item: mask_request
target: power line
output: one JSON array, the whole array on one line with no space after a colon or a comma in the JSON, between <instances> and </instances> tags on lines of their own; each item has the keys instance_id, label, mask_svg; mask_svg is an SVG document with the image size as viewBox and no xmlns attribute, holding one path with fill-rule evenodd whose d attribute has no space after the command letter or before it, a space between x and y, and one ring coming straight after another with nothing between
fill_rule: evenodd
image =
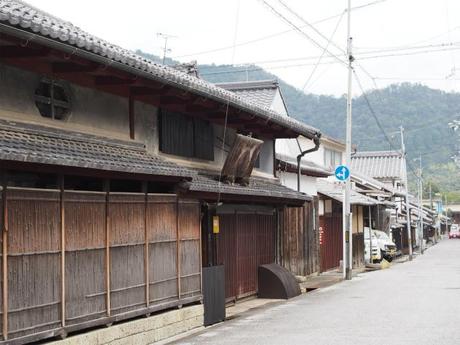
<instances>
[{"instance_id":1,"label":"power line","mask_svg":"<svg viewBox=\"0 0 460 345\"><path fill-rule=\"evenodd\" d=\"M303 93L304 92L306 87L310 82L320 63L327 50L328 47L336 33L342 20L344 15L346 12L344 11L338 21L329 39L328 40L327 44L322 53L319 57L315 65L306 81L301 89Z\"/></svg>"},{"instance_id":2,"label":"power line","mask_svg":"<svg viewBox=\"0 0 460 345\"><path fill-rule=\"evenodd\" d=\"M312 38L299 27L268 3L264 0L259 0L275 14L289 25L292 27L299 33L306 38L317 47L321 49L325 49L322 45ZM335 58L336 60L345 65L347 65L347 63L343 60L333 53L326 49L326 51L330 56Z\"/></svg>"},{"instance_id":3,"label":"power line","mask_svg":"<svg viewBox=\"0 0 460 345\"><path fill-rule=\"evenodd\" d=\"M337 48L339 50L344 54L346 54L346 51L335 43L329 38L324 35L311 24L307 21L300 15L281 0L277 1L287 10L297 18L303 22L304 24L310 28L326 41L327 41L327 46L330 44ZM348 11L344 10L342 14L342 16Z\"/></svg>"},{"instance_id":4,"label":"power line","mask_svg":"<svg viewBox=\"0 0 460 345\"><path fill-rule=\"evenodd\" d=\"M396 148L387 134L373 108L370 102L357 74L355 70L353 70L354 75L358 85L361 90L363 96L370 111L370 112L374 119L378 127L382 133L385 139L388 143L390 146L390 148L396 151L399 151L399 148ZM418 178L418 175L415 170L412 166L409 160L406 159L406 163L409 168L409 170L413 173L416 178Z\"/></svg>"},{"instance_id":5,"label":"power line","mask_svg":"<svg viewBox=\"0 0 460 345\"><path fill-rule=\"evenodd\" d=\"M203 73L199 74L203 76L208 75L218 75L223 74L242 73L247 72L258 71L267 69L271 70L278 69L292 68L308 66L313 66L316 64L312 63L308 63L304 64L301 64L283 65L268 67L262 68L264 67L256 67L248 69L249 68L241 69L237 70L233 69ZM320 63L322 65L328 65L335 64L338 62L332 61L328 62L324 62Z\"/></svg>"},{"instance_id":6,"label":"power line","mask_svg":"<svg viewBox=\"0 0 460 345\"><path fill-rule=\"evenodd\" d=\"M386 57L413 55L429 53L443 51L455 50L459 50L460 46L457 46L460 42L454 42L450 43L445 43L438 45L434 45L430 47L440 47L443 49L425 50L414 52L405 52L398 54L377 55L369 56L361 56L361 54L370 54L368 53L355 54L354 57L358 60L364 60L381 58ZM311 56L294 58L278 59L252 62L240 63L237 65L249 65L253 64L256 65L283 62L309 60L318 59L320 55L318 56ZM294 64L292 65L266 66L265 68L272 69L308 66L314 66L314 64ZM321 64L326 64L335 63L334 61L328 61ZM228 74L233 72L232 70L228 70ZM375 77L375 79L383 79L385 78ZM221 72L215 74L223 73L227 73L227 71ZM326 59L331 59L331 57L326 57ZM257 70L261 70L263 68L257 68ZM384 50L380 51L384 53ZM394 79L397 80L398 78Z\"/></svg>"},{"instance_id":7,"label":"power line","mask_svg":"<svg viewBox=\"0 0 460 345\"><path fill-rule=\"evenodd\" d=\"M236 44L235 47L239 47L252 44L286 34L295 31L294 29L289 29L264 36ZM206 50L198 52L181 55L174 56L173 59L177 59L187 57L202 55L233 49L233 45L232 45ZM354 7L350 10L356 10L371 6L382 2L389 1L387 0L377 0L358 6ZM318 24L337 18L341 16L343 12L337 14L326 17L318 20L312 23L314 25ZM305 28L306 26L301 26L301 28Z\"/></svg>"}]
</instances>

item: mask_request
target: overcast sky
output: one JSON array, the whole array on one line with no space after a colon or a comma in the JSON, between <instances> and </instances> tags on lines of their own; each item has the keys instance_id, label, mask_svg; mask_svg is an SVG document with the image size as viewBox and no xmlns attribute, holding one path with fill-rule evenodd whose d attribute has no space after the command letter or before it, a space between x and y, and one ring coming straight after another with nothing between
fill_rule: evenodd
<instances>
[{"instance_id":1,"label":"overcast sky","mask_svg":"<svg viewBox=\"0 0 460 345\"><path fill-rule=\"evenodd\" d=\"M156 34L160 32L174 36L168 40L169 56L184 61L196 60L200 63L233 64L257 63L300 89L310 80L304 91L320 94L343 95L346 91L346 67L336 59L346 57L335 45L345 49L346 43L346 15L340 17L347 5L347 0L281 0L303 19L298 18L287 10L278 0L265 0L295 25L302 28L306 36L294 30L249 44L243 43L292 29L289 25L259 0L166 0L132 0L128 1L96 0L65 1L59 0L27 0L32 4L79 26L89 32L128 49L137 49L161 55L164 40ZM451 50L460 47L460 23L460 0L386 0L351 12L351 27L357 61L374 79L379 88L391 83L406 81L419 82L438 89L460 91L460 50ZM328 42L304 22L311 24L327 39L338 28L328 49L336 58L325 53L322 62L310 79L310 75L318 58L324 50L316 46L307 36L324 48ZM388 50L394 47L426 46L418 50L449 49L444 51L402 56L380 56L413 52L417 50ZM356 71L366 90L375 87L370 77L357 66ZM373 0L352 0L352 6L357 7L373 2ZM203 54L198 53L225 47L231 48ZM359 95L360 91L355 82L354 93ZM451 73L457 63L459 68L456 74ZM443 43L454 44L447 46L432 47ZM332 16L329 20L321 21Z\"/></svg>"}]
</instances>

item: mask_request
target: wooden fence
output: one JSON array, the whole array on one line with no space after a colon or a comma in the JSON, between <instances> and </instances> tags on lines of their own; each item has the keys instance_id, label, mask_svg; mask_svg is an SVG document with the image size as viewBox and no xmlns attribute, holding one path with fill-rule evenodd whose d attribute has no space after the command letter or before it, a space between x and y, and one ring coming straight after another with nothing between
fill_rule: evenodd
<instances>
[{"instance_id":1,"label":"wooden fence","mask_svg":"<svg viewBox=\"0 0 460 345\"><path fill-rule=\"evenodd\" d=\"M319 230L318 232L319 221L317 209L318 202L315 200L309 203L305 203L303 207L286 207L280 211L280 215L279 219L281 232L281 253L280 257L282 265L296 275L306 276L320 271L319 246Z\"/></svg>"},{"instance_id":2,"label":"wooden fence","mask_svg":"<svg viewBox=\"0 0 460 345\"><path fill-rule=\"evenodd\" d=\"M200 210L198 202L191 200L181 200L170 194L115 193L13 188L8 188L1 193L2 257L2 294L0 300L2 307L1 326L3 339L14 339L18 342L27 342L101 324L106 324L120 320L196 301L201 298L201 269Z\"/></svg>"}]
</instances>

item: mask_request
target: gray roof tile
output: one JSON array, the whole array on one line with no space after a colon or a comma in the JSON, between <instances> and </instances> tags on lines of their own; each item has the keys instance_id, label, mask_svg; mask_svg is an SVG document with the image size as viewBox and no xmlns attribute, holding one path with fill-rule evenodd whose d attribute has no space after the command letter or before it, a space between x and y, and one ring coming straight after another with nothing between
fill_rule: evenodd
<instances>
[{"instance_id":1,"label":"gray roof tile","mask_svg":"<svg viewBox=\"0 0 460 345\"><path fill-rule=\"evenodd\" d=\"M318 193L325 195L329 197L342 203L343 201L343 190L340 185L322 180L317 180L317 187ZM376 205L382 203L375 199L371 198L359 193L355 190L351 190L350 199L350 203L353 205Z\"/></svg>"},{"instance_id":2,"label":"gray roof tile","mask_svg":"<svg viewBox=\"0 0 460 345\"><path fill-rule=\"evenodd\" d=\"M192 192L219 193L223 195L229 194L229 195L252 196L273 198L282 199L287 199L303 201L309 201L312 199L309 195L295 191L280 184L279 182L272 180L260 178L250 178L249 183L247 186L236 184L230 184L218 181L218 176L208 174L200 173L193 178L193 181L185 183L186 187Z\"/></svg>"},{"instance_id":3,"label":"gray roof tile","mask_svg":"<svg viewBox=\"0 0 460 345\"><path fill-rule=\"evenodd\" d=\"M313 137L319 130L291 118L282 115L272 110L215 85L167 66L156 63L118 46L90 34L75 26L71 23L51 15L20 0L0 0L0 31L23 36L33 34L45 38L51 39L61 44L60 48L76 54L81 54L90 59L95 59L94 54L109 60L112 67L119 68L121 64L128 68L132 73L171 85L234 106L264 119L278 124L306 137ZM83 54L73 48L78 48L90 54ZM41 40L42 44L51 44L46 40ZM11 26L18 30L10 30Z\"/></svg>"},{"instance_id":4,"label":"gray roof tile","mask_svg":"<svg viewBox=\"0 0 460 345\"><path fill-rule=\"evenodd\" d=\"M388 179L403 179L403 173L406 167L403 166L404 160L400 151L368 151L366 152L358 152L352 156L351 167L351 171L357 171L362 174L369 176L375 179L379 179L383 180Z\"/></svg>"},{"instance_id":5,"label":"gray roof tile","mask_svg":"<svg viewBox=\"0 0 460 345\"><path fill-rule=\"evenodd\" d=\"M115 141L69 132L59 131L32 126L26 127L4 121L0 125L0 160L4 160L46 164L121 172L165 176L190 178L195 174L190 170L180 167L157 156L147 153L144 147L120 141Z\"/></svg>"},{"instance_id":6,"label":"gray roof tile","mask_svg":"<svg viewBox=\"0 0 460 345\"><path fill-rule=\"evenodd\" d=\"M255 81L241 82L219 83L215 84L218 86L231 91L242 97L255 103L265 107L270 108L276 95L278 84L276 81L270 80L265 81Z\"/></svg>"}]
</instances>

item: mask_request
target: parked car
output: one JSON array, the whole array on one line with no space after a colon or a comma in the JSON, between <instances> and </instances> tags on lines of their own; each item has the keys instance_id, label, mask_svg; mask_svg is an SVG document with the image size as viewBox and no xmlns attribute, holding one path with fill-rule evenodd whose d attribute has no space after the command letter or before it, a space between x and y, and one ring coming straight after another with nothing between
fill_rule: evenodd
<instances>
[{"instance_id":1,"label":"parked car","mask_svg":"<svg viewBox=\"0 0 460 345\"><path fill-rule=\"evenodd\" d=\"M372 230L372 262L379 262L384 259L390 262L398 255L397 248L395 244L385 232L378 230ZM369 228L364 228L365 240L365 253L367 259L369 259L369 251L370 243L369 232Z\"/></svg>"},{"instance_id":2,"label":"parked car","mask_svg":"<svg viewBox=\"0 0 460 345\"><path fill-rule=\"evenodd\" d=\"M450 230L449 235L449 239L454 238L460 238L460 228L458 224L452 224Z\"/></svg>"},{"instance_id":3,"label":"parked car","mask_svg":"<svg viewBox=\"0 0 460 345\"><path fill-rule=\"evenodd\" d=\"M378 240L374 233L372 233L372 260L370 257L370 241L371 243L369 236L369 228L364 228L364 232L365 240L364 239L365 246L365 261L373 263L374 262L380 262L382 258L380 249L378 244Z\"/></svg>"}]
</instances>

